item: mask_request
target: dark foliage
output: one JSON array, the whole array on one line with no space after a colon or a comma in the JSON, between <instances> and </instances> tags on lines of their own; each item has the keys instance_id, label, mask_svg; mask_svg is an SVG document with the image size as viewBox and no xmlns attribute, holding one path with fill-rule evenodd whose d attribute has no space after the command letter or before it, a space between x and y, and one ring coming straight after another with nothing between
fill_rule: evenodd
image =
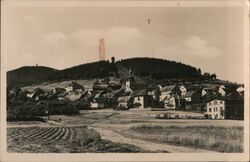
<instances>
[{"instance_id":1,"label":"dark foliage","mask_svg":"<svg viewBox=\"0 0 250 162\"><path fill-rule=\"evenodd\" d=\"M42 83L48 81L48 76L50 75L57 70L52 68L41 66L26 66L10 71L7 72L7 82L8 88L12 89L14 86L23 87L29 85Z\"/></svg>"},{"instance_id":2,"label":"dark foliage","mask_svg":"<svg viewBox=\"0 0 250 162\"><path fill-rule=\"evenodd\" d=\"M110 62L108 61L100 61L98 62L94 62L72 67L70 68L58 71L57 71L51 75L50 75L49 79L52 80L59 80L76 79L85 79L98 78L102 78L113 74L111 73L116 71L116 69L115 64L108 63Z\"/></svg>"},{"instance_id":3,"label":"dark foliage","mask_svg":"<svg viewBox=\"0 0 250 162\"><path fill-rule=\"evenodd\" d=\"M132 58L130 59L123 60L116 62L119 64L127 68L128 69L132 68L131 69L134 75L143 77L146 76L151 76L152 78L160 80L165 79L181 78L184 79L193 78L197 78L201 77L200 70L195 68L195 67L178 62L152 58Z\"/></svg>"}]
</instances>

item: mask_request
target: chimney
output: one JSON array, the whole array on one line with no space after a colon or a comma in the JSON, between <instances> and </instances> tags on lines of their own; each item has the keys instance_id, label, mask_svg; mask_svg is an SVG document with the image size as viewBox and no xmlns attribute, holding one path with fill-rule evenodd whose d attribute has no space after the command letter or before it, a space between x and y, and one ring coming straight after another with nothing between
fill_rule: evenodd
<instances>
[{"instance_id":1,"label":"chimney","mask_svg":"<svg viewBox=\"0 0 250 162\"><path fill-rule=\"evenodd\" d=\"M105 60L105 47L104 38L101 38L99 41L99 59L100 61Z\"/></svg>"}]
</instances>

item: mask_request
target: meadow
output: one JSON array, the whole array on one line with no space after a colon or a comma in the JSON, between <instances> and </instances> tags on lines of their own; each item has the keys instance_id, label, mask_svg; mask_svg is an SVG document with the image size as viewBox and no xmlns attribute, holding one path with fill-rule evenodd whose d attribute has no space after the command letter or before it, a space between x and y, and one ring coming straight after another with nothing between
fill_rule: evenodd
<instances>
[{"instance_id":1,"label":"meadow","mask_svg":"<svg viewBox=\"0 0 250 162\"><path fill-rule=\"evenodd\" d=\"M191 126L173 125L169 125L165 126L159 125L141 124L143 125L134 126L130 128L128 136L132 138L137 138L149 141L172 144L172 145L176 145L192 147L210 150L221 152L243 152L243 127L237 126L230 127L212 126Z\"/></svg>"},{"instance_id":2,"label":"meadow","mask_svg":"<svg viewBox=\"0 0 250 162\"><path fill-rule=\"evenodd\" d=\"M30 122L26 121L18 122L8 122L7 133L8 152L58 152L62 153L66 152L70 153L75 152L81 153L88 152L151 152L207 152L211 151L214 152L236 153L243 152L244 121L228 120L211 120L183 119L155 119L156 115L164 112L152 111L148 110L142 111L131 110L127 111L117 111L110 109L105 109L101 110L82 110L78 115L51 115L49 122ZM178 114L183 114L184 112L173 111L167 113ZM187 114L195 114L193 113L187 112ZM160 149L162 145L165 149Z\"/></svg>"}]
</instances>

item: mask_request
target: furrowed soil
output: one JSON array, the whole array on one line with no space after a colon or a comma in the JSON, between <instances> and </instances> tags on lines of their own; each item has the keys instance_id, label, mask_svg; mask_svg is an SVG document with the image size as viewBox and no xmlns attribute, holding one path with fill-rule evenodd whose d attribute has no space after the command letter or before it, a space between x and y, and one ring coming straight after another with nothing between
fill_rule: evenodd
<instances>
[{"instance_id":1,"label":"furrowed soil","mask_svg":"<svg viewBox=\"0 0 250 162\"><path fill-rule=\"evenodd\" d=\"M82 110L79 115L69 116L50 116L51 120L57 122L44 123L40 122L8 122L7 135L8 152L42 152L46 153L53 152L60 152L64 153L69 152L192 152L243 152L243 121L225 120L197 120L189 119L185 120L177 119L170 120L162 119L156 119L155 115L167 112L165 111L136 110L122 111L117 111L110 109L105 109L101 110ZM200 115L199 113L191 112L168 111L167 113L174 114ZM222 136L221 132L226 132L227 138ZM204 138L204 130L206 133ZM209 139L208 143L205 139Z\"/></svg>"}]
</instances>

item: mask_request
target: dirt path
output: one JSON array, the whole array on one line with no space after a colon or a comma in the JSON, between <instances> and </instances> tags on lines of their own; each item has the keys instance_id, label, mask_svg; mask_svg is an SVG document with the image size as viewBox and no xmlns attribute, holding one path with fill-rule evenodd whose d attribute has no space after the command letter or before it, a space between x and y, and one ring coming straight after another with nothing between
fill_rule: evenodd
<instances>
[{"instance_id":1,"label":"dirt path","mask_svg":"<svg viewBox=\"0 0 250 162\"><path fill-rule=\"evenodd\" d=\"M162 151L178 153L195 153L200 152L209 153L213 151L191 148L186 147L169 145L165 144L160 144L146 141L142 140L128 138L121 135L112 131L113 130L109 130L102 128L94 127L90 127L92 128L99 132L103 140L104 139L109 140L113 142L124 143L125 143L137 146L143 149L153 151Z\"/></svg>"}]
</instances>

